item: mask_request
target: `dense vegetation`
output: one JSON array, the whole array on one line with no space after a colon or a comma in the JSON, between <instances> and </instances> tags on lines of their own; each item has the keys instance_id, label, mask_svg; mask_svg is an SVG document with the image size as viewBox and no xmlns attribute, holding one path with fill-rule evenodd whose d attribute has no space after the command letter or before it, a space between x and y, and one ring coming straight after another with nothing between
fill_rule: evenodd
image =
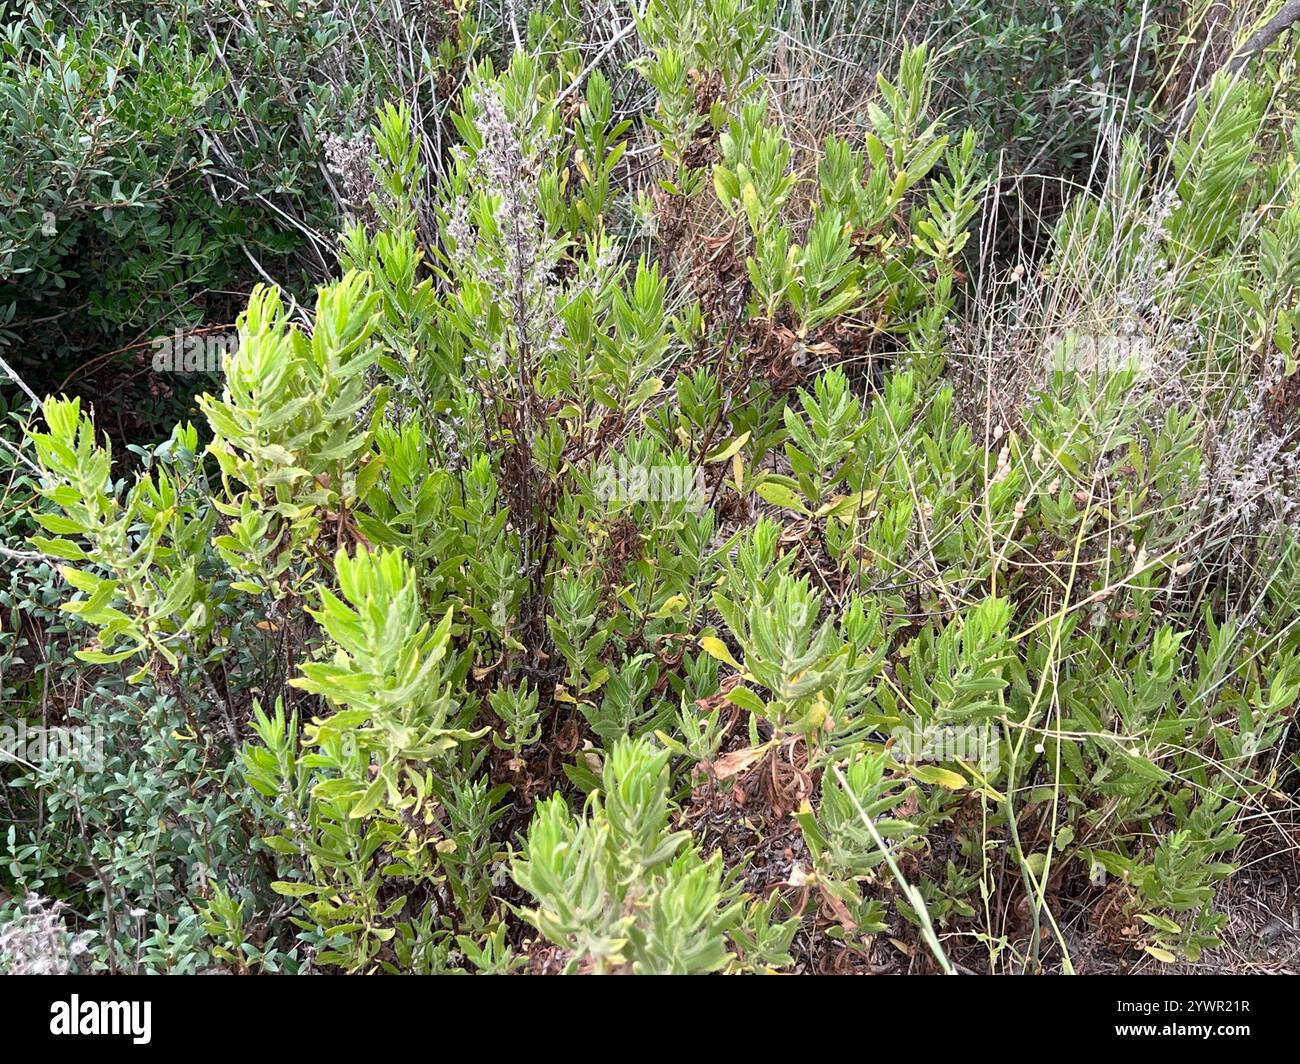
<instances>
[{"instance_id":1,"label":"dense vegetation","mask_svg":"<svg viewBox=\"0 0 1300 1064\"><path fill-rule=\"evenodd\" d=\"M1049 972L1271 967L1268 890L1295 883L1300 557L1296 441L1300 164L1294 4L920 1L911 8L786 0L649 0L599 11L579 1L223 4L181 1L47 10L0 2L0 378L0 722L10 755L0 769L0 970L147 972ZM233 328L215 376L157 362L158 338L199 339ZM63 728L94 746L13 740Z\"/></svg>"}]
</instances>

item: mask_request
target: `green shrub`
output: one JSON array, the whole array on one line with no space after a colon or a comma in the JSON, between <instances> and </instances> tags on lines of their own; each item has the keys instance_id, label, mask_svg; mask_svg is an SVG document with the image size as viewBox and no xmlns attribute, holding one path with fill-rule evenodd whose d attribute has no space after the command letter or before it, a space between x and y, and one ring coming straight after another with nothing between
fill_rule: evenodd
<instances>
[{"instance_id":1,"label":"green shrub","mask_svg":"<svg viewBox=\"0 0 1300 1064\"><path fill-rule=\"evenodd\" d=\"M350 13L341 7L302 2L237 9L207 0L146 4L44 6L9 0L0 4L0 161L5 173L0 200L0 344L38 386L48 389L69 378L89 390L98 380L133 390L132 428L149 442L168 433L169 419L190 414L189 400L206 382L153 380L143 388L138 367L156 338L196 328L228 329L253 284L273 273L299 295L336 266L336 233L348 216L367 210L366 125L374 96L411 83L389 46L393 38L417 39L429 48L411 94L438 123L440 82L474 50L478 30L457 4L431 18L398 6L369 21L367 34L357 35Z\"/></svg>"},{"instance_id":2,"label":"green shrub","mask_svg":"<svg viewBox=\"0 0 1300 1064\"><path fill-rule=\"evenodd\" d=\"M671 3L645 13L653 116L637 124L616 114L611 79L575 80L571 52L552 64L542 47L469 68L452 123L458 142L443 175L430 171L409 105L378 109L371 210L342 236L341 269L299 323L273 287L252 292L218 391L199 400L211 443L186 424L124 477L82 403L50 397L30 433L30 548L58 562L81 665L100 693L70 715L111 728L111 768L90 773L72 757L12 771L32 795L9 835L7 883L64 901L99 937L97 964L146 970L735 972L867 963L891 938L937 969L1074 970L1066 909L1121 951L1167 963L1212 949L1225 922L1214 903L1248 819L1280 798L1300 674L1293 450L1271 407L1289 379L1290 275L1273 271L1297 258L1296 132L1272 133L1272 96L1247 82L1213 81L1186 133L1153 148L1131 139L1097 194L1082 193L1061 221L1043 269L999 283L976 339L1012 349L1024 396L999 405L992 349L982 394L965 395L958 263L988 177L975 137L936 118L930 53L910 46L879 78L860 138L830 138L806 174L770 101L763 50L716 42L708 26L767 22L767 7L725 1L694 15L690 77L713 88L688 111ZM658 167L638 186L609 163L635 135L659 147ZM1140 359L1080 348L1101 334Z\"/></svg>"}]
</instances>

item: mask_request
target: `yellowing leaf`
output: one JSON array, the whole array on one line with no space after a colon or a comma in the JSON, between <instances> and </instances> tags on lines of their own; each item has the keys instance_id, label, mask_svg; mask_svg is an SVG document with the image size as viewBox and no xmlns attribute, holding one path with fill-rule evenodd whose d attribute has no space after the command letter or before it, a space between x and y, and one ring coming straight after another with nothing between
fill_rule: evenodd
<instances>
[{"instance_id":1,"label":"yellowing leaf","mask_svg":"<svg viewBox=\"0 0 1300 1064\"><path fill-rule=\"evenodd\" d=\"M713 636L704 636L699 639L699 646L712 657L731 666L739 671L743 671L743 667L734 657L723 641Z\"/></svg>"},{"instance_id":2,"label":"yellowing leaf","mask_svg":"<svg viewBox=\"0 0 1300 1064\"><path fill-rule=\"evenodd\" d=\"M653 615L656 618L661 618L670 617L684 610L688 606L688 601L684 595L679 593L669 597Z\"/></svg>"},{"instance_id":3,"label":"yellowing leaf","mask_svg":"<svg viewBox=\"0 0 1300 1064\"><path fill-rule=\"evenodd\" d=\"M968 782L960 773L932 765L913 766L910 772L911 777L923 783L940 786L952 790L960 790L969 786Z\"/></svg>"},{"instance_id":4,"label":"yellowing leaf","mask_svg":"<svg viewBox=\"0 0 1300 1064\"><path fill-rule=\"evenodd\" d=\"M730 458L741 450L750 437L751 433L747 431L731 440L728 444L705 459L707 464L722 462Z\"/></svg>"},{"instance_id":5,"label":"yellowing leaf","mask_svg":"<svg viewBox=\"0 0 1300 1064\"><path fill-rule=\"evenodd\" d=\"M851 519L873 502L878 494L875 490L870 490L846 495L837 495L828 500L817 511L818 516L832 517L841 520L847 520Z\"/></svg>"},{"instance_id":6,"label":"yellowing leaf","mask_svg":"<svg viewBox=\"0 0 1300 1064\"><path fill-rule=\"evenodd\" d=\"M797 492L783 484L772 481L765 481L756 487L756 493L764 500L782 508L790 510L806 516L810 512L804 502Z\"/></svg>"},{"instance_id":7,"label":"yellowing leaf","mask_svg":"<svg viewBox=\"0 0 1300 1064\"><path fill-rule=\"evenodd\" d=\"M608 668L602 668L593 676L590 683L582 689L581 694L589 694L599 689L607 683L610 677L610 672Z\"/></svg>"}]
</instances>

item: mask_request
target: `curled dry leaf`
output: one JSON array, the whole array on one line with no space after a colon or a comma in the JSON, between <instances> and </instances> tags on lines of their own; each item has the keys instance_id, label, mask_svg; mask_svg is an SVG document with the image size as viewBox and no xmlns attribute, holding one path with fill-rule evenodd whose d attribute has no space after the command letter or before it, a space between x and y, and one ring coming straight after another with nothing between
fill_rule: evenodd
<instances>
[{"instance_id":1,"label":"curled dry leaf","mask_svg":"<svg viewBox=\"0 0 1300 1064\"><path fill-rule=\"evenodd\" d=\"M774 745L771 741L760 746L746 748L729 753L719 758L713 766L715 776L719 779L727 779L745 771L760 761Z\"/></svg>"}]
</instances>

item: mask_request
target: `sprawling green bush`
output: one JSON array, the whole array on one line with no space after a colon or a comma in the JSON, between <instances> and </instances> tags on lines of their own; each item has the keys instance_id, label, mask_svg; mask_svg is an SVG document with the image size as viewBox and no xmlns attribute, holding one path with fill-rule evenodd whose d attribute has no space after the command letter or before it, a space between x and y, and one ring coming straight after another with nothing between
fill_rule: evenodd
<instances>
[{"instance_id":1,"label":"sprawling green bush","mask_svg":"<svg viewBox=\"0 0 1300 1064\"><path fill-rule=\"evenodd\" d=\"M252 285L274 273L291 293L301 294L336 267L336 233L346 217L366 211L369 147L366 132L374 96L404 92L428 114L428 133L441 130L446 86L477 44L476 24L456 4L419 16L404 3L384 9L361 35L344 5L304 2L235 6L198 0L147 3L39 5L7 0L0 4L0 206L0 349L39 386L52 389L83 371L127 393L136 434L161 437L197 388L183 377L142 387L138 364L152 355L151 341L179 329L229 330ZM422 49L412 56L390 50L396 38Z\"/></svg>"},{"instance_id":2,"label":"sprawling green bush","mask_svg":"<svg viewBox=\"0 0 1300 1064\"><path fill-rule=\"evenodd\" d=\"M269 285L251 295L218 389L199 400L205 433L186 423L125 474L83 402L46 398L21 450L25 579L43 590L24 611L48 611L54 565L83 688L67 719L105 728L104 764L65 754L18 766L4 877L14 924L34 920L32 893L66 904L79 958L113 970L714 972L844 970L903 955L919 970L1070 971L1084 966L1066 918L1122 963L1195 961L1217 944L1226 918L1215 902L1249 822L1289 801L1291 720L1300 691L1300 553L1289 391L1300 238L1299 133L1268 85L1220 75L1205 86L1188 126L1160 143L1129 137L1096 190L1074 198L1043 265L997 278L975 312L961 306L962 256L992 173L975 134L936 115L933 55L916 45L878 75L860 135L827 137L808 169L772 100L770 40L718 30L772 19L763 2L651 0L636 22L648 113L624 118L625 77L544 47L558 23L528 29L537 47L471 66L456 99L446 173L432 174L413 109L385 103L374 123L370 207L341 237L339 272L301 316ZM657 165L628 173L633 148Z\"/></svg>"}]
</instances>

